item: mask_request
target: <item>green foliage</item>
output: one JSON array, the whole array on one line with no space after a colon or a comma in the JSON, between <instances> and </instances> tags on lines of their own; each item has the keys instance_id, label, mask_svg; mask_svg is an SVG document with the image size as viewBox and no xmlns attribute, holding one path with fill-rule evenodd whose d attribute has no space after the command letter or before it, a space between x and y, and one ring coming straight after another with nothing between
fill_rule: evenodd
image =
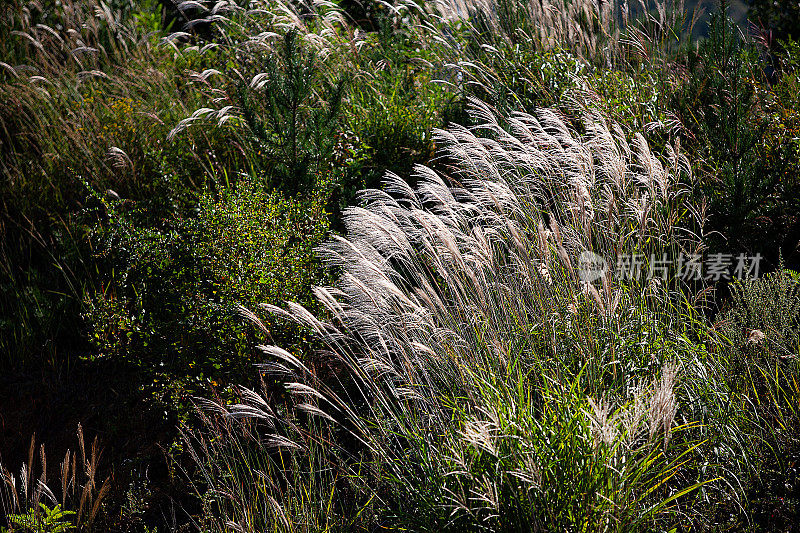
<instances>
[{"instance_id":1,"label":"green foliage","mask_svg":"<svg viewBox=\"0 0 800 533\"><path fill-rule=\"evenodd\" d=\"M27 514L19 515L11 515L8 517L11 527L8 533L64 533L75 530L75 526L70 522L69 517L76 514L74 512L62 510L58 504L51 508L40 502L39 509L30 509Z\"/></svg>"},{"instance_id":2,"label":"green foliage","mask_svg":"<svg viewBox=\"0 0 800 533\"><path fill-rule=\"evenodd\" d=\"M770 39L800 39L800 5L794 2L762 0L746 0L749 5L748 20L767 32Z\"/></svg>"},{"instance_id":3,"label":"green foliage","mask_svg":"<svg viewBox=\"0 0 800 533\"><path fill-rule=\"evenodd\" d=\"M740 487L730 498L721 498L713 491L705 492L698 503L707 512L707 524L737 529L754 528L767 531L775 527L788 527L800 500L800 478L794 465L800 455L800 441L797 437L800 426L800 391L798 387L800 342L800 297L797 273L782 269L763 278L740 281L734 286L729 309L720 315L716 330L702 335L710 352L698 350L694 361L685 367L691 377L686 380L685 392L690 410L702 424L697 431L697 439L703 441L697 475L716 476Z\"/></svg>"},{"instance_id":4,"label":"green foliage","mask_svg":"<svg viewBox=\"0 0 800 533\"><path fill-rule=\"evenodd\" d=\"M757 279L749 279L738 282L732 289L731 306L733 307L722 315L722 333L731 343L732 355L738 363L737 368L741 368L768 355L772 358L783 359L795 359L800 351L800 276L796 273L785 269Z\"/></svg>"},{"instance_id":5,"label":"green foliage","mask_svg":"<svg viewBox=\"0 0 800 533\"><path fill-rule=\"evenodd\" d=\"M766 77L762 49L726 16L724 3L720 12L712 15L707 38L699 44L698 53L689 55L687 78L674 94L670 106L677 112L678 131L685 127L689 145L696 155L699 190L697 199L708 204L707 241L711 248L729 253L762 253L775 265L780 254L793 266L797 263L797 243L800 238L800 204L796 192L798 170L800 166L800 144L796 74L791 42L777 61L773 84ZM676 124L669 112L665 122Z\"/></svg>"},{"instance_id":6,"label":"green foliage","mask_svg":"<svg viewBox=\"0 0 800 533\"><path fill-rule=\"evenodd\" d=\"M59 366L68 363L66 353L85 351L80 315L85 293L94 291L99 278L106 275L92 258L93 251L86 237L96 220L86 208L90 202L85 184L99 191L110 189L123 198L143 203L158 217L185 212L208 173L224 166L234 172L239 152L222 131L195 131L171 144L165 139L171 123L177 122L202 94L181 78L181 67L171 58L121 31L115 48L105 47L105 54L66 55L66 48L95 44L107 22L84 4L64 3L65 15L50 24L62 24L63 35L57 37L30 21L17 21L19 31L27 31L42 45L25 60L41 80L33 83L20 76L4 79L0 89L4 105L0 113L0 227L0 286L0 343L7 368L22 369L43 364ZM125 57L122 68L114 59ZM83 69L97 70L89 77Z\"/></svg>"},{"instance_id":7,"label":"green foliage","mask_svg":"<svg viewBox=\"0 0 800 533\"><path fill-rule=\"evenodd\" d=\"M687 519L693 528L789 525L798 503L798 365L800 305L793 275L786 272L736 285L715 330L702 318L696 293L677 282L583 284L572 278L563 257L585 248L609 254L681 252L671 225L693 218L681 231L700 235L702 205L710 210L703 243L726 253L749 252L800 261L800 48L785 40L770 58L722 13L712 18L707 40L690 43L688 18L670 3L563 1L424 4L339 0L346 14L330 3L235 2L207 11L212 2L122 1L14 0L0 4L0 355L5 377L49 381L67 368L114 369L115 407L88 405L77 417L111 418L152 393L167 426L181 417L191 435L204 530L229 528L228 516L245 530L374 530L393 527L420 530L651 530ZM331 281L314 250L344 220L363 187L378 187L387 170L409 176L417 164L431 165L446 183L467 189L497 169L504 185L485 195L500 212L515 189L548 172L557 158L575 155L552 182L512 209L515 216L486 235L462 230L498 220L497 214L439 205L443 186L426 182L425 198L387 207L388 214L415 204L414 220L433 205L458 238L417 247L432 218L421 218L406 236L416 252L386 258L398 271L377 281L359 277L384 267L356 269L401 241L382 239L334 271L364 282L360 291L397 283L392 294L349 300L348 314L365 304L382 329L379 336L350 315L319 331L335 339L321 355L296 307L292 324L261 312L259 304L301 303L320 314L310 287ZM467 116L471 96L495 106L506 133L494 130L464 153L437 158L435 129L449 124L482 125L489 115ZM146 455L120 515L144 528L153 494ZM463 270L445 279L450 258L417 265L425 275L407 285L399 281L424 253L464 250L462 265L490 261L493 269ZM385 332L398 323L413 334L432 312L391 313L418 304L430 284L427 298L445 312L414 344ZM591 135L598 132L576 109L622 123L587 144L560 145L566 127ZM672 149L678 141L689 151L698 185L691 203L685 192L689 164L676 157L653 160L641 145ZM16 532L53 511L68 525L69 513L38 507L38 500L15 506L10 525ZM656 403L676 401L675 426L631 423ZM194 394L222 396L218 409L232 418L188 418ZM521 127L518 111L528 111L543 127L502 153L491 152ZM754 17L786 35L793 21L755 0ZM124 417L104 421L130 454L129 443L143 440ZM256 343L284 346L268 378L251 370L265 358ZM396 226L397 218L362 233L349 219L356 246ZM578 224L561 207L590 198L592 215ZM179 454L176 426L157 438ZM263 378L263 396L227 386L233 381L254 387ZM497 156L468 168L458 165L488 151ZM158 30L169 24L187 32L167 37ZM491 280L480 300L471 282ZM526 263L544 242L543 263ZM571 227L554 241L552 223ZM574 177L590 166L594 170L582 185ZM96 467L83 456L92 486ZM73 482L69 506L83 489ZM534 145L543 151L519 160ZM246 321L241 306L256 310ZM562 112L575 122L553 120Z\"/></svg>"},{"instance_id":8,"label":"green foliage","mask_svg":"<svg viewBox=\"0 0 800 533\"><path fill-rule=\"evenodd\" d=\"M348 169L349 173L359 177L358 189L377 186L387 170L410 172L415 164L422 164L430 160L433 151L432 128L439 125L439 119L434 109L406 102L399 98L391 98L383 102L375 102L369 113L357 124L358 145L353 152L353 160ZM353 178L345 177L344 183L348 184Z\"/></svg>"},{"instance_id":9,"label":"green foliage","mask_svg":"<svg viewBox=\"0 0 800 533\"><path fill-rule=\"evenodd\" d=\"M643 68L634 72L627 72L623 70L613 70L599 69L595 71L589 82L593 89L602 96L595 105L602 109L604 113L621 123L637 129L643 129L651 124L659 122L666 122L666 102L670 95L670 90L665 85L664 74L655 69Z\"/></svg>"},{"instance_id":10,"label":"green foliage","mask_svg":"<svg viewBox=\"0 0 800 533\"><path fill-rule=\"evenodd\" d=\"M196 381L218 380L227 382L245 375L259 359L253 351L256 337L237 309L241 305L255 306L262 303L279 303L289 299L307 301L311 286L323 279L316 263L313 249L326 235L328 224L322 198L288 199L277 192L269 192L254 178L245 177L234 187L221 189L218 195L209 191L200 196L195 216L162 220L156 227L136 223L147 215L136 210L127 212L122 204L107 203L108 220L96 230L100 256L113 274L88 301L86 318L91 326L91 340L98 349L98 356L127 362L156 376L155 388L165 390L175 385L180 389L181 375L190 377L189 389L197 386ZM271 331L272 338L281 339L290 346L304 347L303 336L296 330L277 328Z\"/></svg>"},{"instance_id":11,"label":"green foliage","mask_svg":"<svg viewBox=\"0 0 800 533\"><path fill-rule=\"evenodd\" d=\"M423 37L408 27L395 28L388 19L381 19L377 31L365 36L357 67L359 76L369 76L367 81L350 84L344 125L337 137L338 143L333 162L333 174L337 189L334 200L337 213L354 202L357 193L364 188L377 186L387 171L410 172L414 165L427 163L433 154L432 130L443 125L443 118L448 107L457 98L452 90L434 82L435 72L424 63L435 59L435 44L425 43Z\"/></svg>"},{"instance_id":12,"label":"green foliage","mask_svg":"<svg viewBox=\"0 0 800 533\"><path fill-rule=\"evenodd\" d=\"M578 80L588 72L588 67L569 51L554 49L541 51L530 37L501 47L498 53L489 56L488 61L496 75L496 81L491 86L492 94L476 94L476 96L496 102L499 109L533 111L538 108L556 105L561 101L565 93L576 86Z\"/></svg>"},{"instance_id":13,"label":"green foliage","mask_svg":"<svg viewBox=\"0 0 800 533\"><path fill-rule=\"evenodd\" d=\"M758 149L770 124L764 109L765 92L755 79L760 76L757 50L723 11L712 16L707 39L701 43L698 53L690 58L688 83L677 94L678 101L676 105L694 138L703 165L701 185L703 195L710 204L709 229L720 233L717 241L712 241L712 247L732 253L761 251L765 235L758 228L758 219L768 211L779 179L779 173L766 171Z\"/></svg>"},{"instance_id":14,"label":"green foliage","mask_svg":"<svg viewBox=\"0 0 800 533\"><path fill-rule=\"evenodd\" d=\"M240 85L238 93L238 101L245 119L257 142L257 164L265 170L271 181L270 185L293 194L314 189L321 174L326 170L335 145L335 135L340 122L340 110L345 87L344 78L329 80L324 74L314 53L302 44L302 39L294 29L285 33L281 46L275 55L249 59L255 63L251 68L260 71L250 86Z\"/></svg>"}]
</instances>

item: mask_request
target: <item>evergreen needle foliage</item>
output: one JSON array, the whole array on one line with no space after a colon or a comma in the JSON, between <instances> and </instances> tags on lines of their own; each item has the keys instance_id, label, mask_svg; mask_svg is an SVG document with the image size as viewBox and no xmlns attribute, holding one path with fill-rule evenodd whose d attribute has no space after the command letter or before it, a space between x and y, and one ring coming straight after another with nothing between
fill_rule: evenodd
<instances>
[{"instance_id":1,"label":"evergreen needle foliage","mask_svg":"<svg viewBox=\"0 0 800 533\"><path fill-rule=\"evenodd\" d=\"M260 155L263 148L263 161L259 161L270 178L270 185L295 194L316 189L318 177L327 171L326 165L332 156L341 119L341 108L345 87L344 77L330 81L323 73L315 53L304 47L297 30L293 29L286 32L276 54L260 56L263 62L257 66L261 71L248 86L241 84L238 93L238 101L242 114L257 142L254 148Z\"/></svg>"}]
</instances>

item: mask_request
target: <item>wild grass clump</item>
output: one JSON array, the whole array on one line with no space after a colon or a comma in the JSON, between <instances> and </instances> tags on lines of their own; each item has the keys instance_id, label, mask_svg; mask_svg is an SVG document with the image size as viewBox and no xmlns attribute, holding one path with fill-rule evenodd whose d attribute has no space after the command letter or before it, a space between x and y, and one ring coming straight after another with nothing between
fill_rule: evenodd
<instances>
[{"instance_id":1,"label":"wild grass clump","mask_svg":"<svg viewBox=\"0 0 800 533\"><path fill-rule=\"evenodd\" d=\"M203 430L186 430L204 508L201 529L286 530L456 530L582 529L741 528L790 522L797 496L797 290L790 273L734 285L729 303L724 284L711 300L711 280L678 276L683 261L709 248L734 255L740 251L798 262L800 146L800 69L796 42L770 50L725 19L726 1L699 44L683 2L430 0L426 2L227 1L13 0L0 5L0 323L1 403L8 399L26 411L9 419L9 449L27 448L26 412L49 412L56 401L80 419L95 416L119 461L113 499L130 489L112 527L159 522L158 494L173 482L150 441L179 452L178 420L191 424L191 394L220 395L201 416ZM73 527L75 502L52 501L45 495L10 508L16 528ZM311 288L328 280L318 257L338 280L335 288ZM90 400L94 386L114 404ZM14 397L19 389L31 392L32 402ZM259 377L251 364L267 357Z\"/></svg>"},{"instance_id":2,"label":"wild grass clump","mask_svg":"<svg viewBox=\"0 0 800 533\"><path fill-rule=\"evenodd\" d=\"M77 431L77 442L80 453L67 450L63 459L55 471L48 471L47 460L44 445L39 445L38 462L35 434L31 439L27 462L22 465L17 476L0 462L0 508L5 516L8 529L2 528L3 532L15 533L64 532L74 530L91 531L102 514L103 502L111 489L111 477L99 482L99 466L101 453L96 436L88 450L82 428L79 423Z\"/></svg>"},{"instance_id":3,"label":"wild grass clump","mask_svg":"<svg viewBox=\"0 0 800 533\"><path fill-rule=\"evenodd\" d=\"M319 252L339 276L337 287L314 289L327 319L318 319L299 304L266 308L312 331L325 346L333 377L312 371L296 356L276 346L264 346L266 379L282 384L288 398L267 387L263 395L244 390L241 404L213 406L226 417L205 435L195 435L197 460L204 470L219 521L250 532L266 527L289 531L292 524L318 524L325 508L350 509L343 522L437 531L548 529L595 527L606 529L647 529L679 519L675 502L708 480L683 484L673 482L696 445L689 436L692 422L680 417L681 359L690 347L670 327L679 313L678 288L673 279L622 279L616 266L626 253L660 257L699 245L683 228L698 223L685 201L689 164L674 148L662 160L654 156L641 136L629 141L625 133L597 116L585 116L581 135L552 110L499 117L488 106L473 102L474 129L454 126L435 135L447 173L416 167L417 189L390 173L383 189L363 192L363 205L345 211L346 236L329 241ZM588 280L578 260L591 251L612 265ZM244 504L237 486L249 486ZM258 491L249 481L264 480ZM226 448L247 450L233 456Z\"/></svg>"}]
</instances>

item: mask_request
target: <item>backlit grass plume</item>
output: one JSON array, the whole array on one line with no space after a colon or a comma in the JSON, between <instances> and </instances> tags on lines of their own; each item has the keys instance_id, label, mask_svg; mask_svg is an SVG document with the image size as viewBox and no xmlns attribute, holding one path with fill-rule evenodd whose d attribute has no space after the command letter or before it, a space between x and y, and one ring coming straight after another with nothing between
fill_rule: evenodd
<instances>
[{"instance_id":1,"label":"backlit grass plume","mask_svg":"<svg viewBox=\"0 0 800 533\"><path fill-rule=\"evenodd\" d=\"M316 295L327 312L323 321L296 303L268 310L309 328L324 345L331 372L312 371L300 358L276 346L263 347L267 377L283 386L289 400L278 402L273 392L244 391L241 405L210 405L225 417L209 417L211 432L189 439L212 491L208 510L240 531L348 529L379 519L381 526L433 531L608 530L652 530L657 520L677 521L676 501L697 486L676 475L692 446L676 395L683 344L669 330L676 287L671 276L647 282L647 264L640 278L623 279L615 267L623 256L662 257L695 247L691 234L680 229L697 223L683 198L682 186L689 178L689 165L674 146L657 158L640 135L632 136L594 115L575 125L551 110L501 117L483 103L471 103L475 128L454 127L437 133L437 170L417 166L417 189L390 173L382 190L364 191L362 205L345 211L346 237L335 237L319 250L339 279L337 286L316 288ZM592 281L581 267L581 253L595 252L609 266Z\"/></svg>"}]
</instances>

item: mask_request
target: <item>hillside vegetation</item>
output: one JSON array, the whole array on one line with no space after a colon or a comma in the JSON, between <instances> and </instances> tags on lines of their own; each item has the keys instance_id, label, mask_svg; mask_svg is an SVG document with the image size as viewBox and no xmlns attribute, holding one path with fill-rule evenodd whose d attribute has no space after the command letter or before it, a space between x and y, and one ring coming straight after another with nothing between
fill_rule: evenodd
<instances>
[{"instance_id":1,"label":"hillside vegetation","mask_svg":"<svg viewBox=\"0 0 800 533\"><path fill-rule=\"evenodd\" d=\"M634 531L792 531L800 518L800 42L794 9L756 0L747 5L573 0L335 0L331 1L9 0L0 6L0 520L1 532Z\"/></svg>"}]
</instances>

